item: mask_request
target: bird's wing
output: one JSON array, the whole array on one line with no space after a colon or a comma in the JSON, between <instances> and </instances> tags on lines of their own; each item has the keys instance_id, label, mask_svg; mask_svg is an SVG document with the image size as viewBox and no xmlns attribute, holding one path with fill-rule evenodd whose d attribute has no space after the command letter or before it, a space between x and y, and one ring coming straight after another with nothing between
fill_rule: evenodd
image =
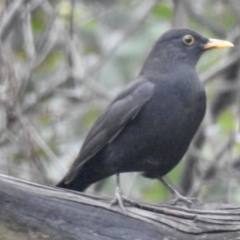
<instances>
[{"instance_id":1,"label":"bird's wing","mask_svg":"<svg viewBox=\"0 0 240 240\"><path fill-rule=\"evenodd\" d=\"M126 86L126 87L118 96L108 107L106 110L97 120L86 137L79 155L75 161L71 169L67 175L65 179L66 183L70 182L75 177L81 166L85 163L101 150L106 144L111 143L115 139L128 123L130 121L136 117L142 108L152 95L154 87L154 84L149 81L142 79L137 79Z\"/></svg>"}]
</instances>

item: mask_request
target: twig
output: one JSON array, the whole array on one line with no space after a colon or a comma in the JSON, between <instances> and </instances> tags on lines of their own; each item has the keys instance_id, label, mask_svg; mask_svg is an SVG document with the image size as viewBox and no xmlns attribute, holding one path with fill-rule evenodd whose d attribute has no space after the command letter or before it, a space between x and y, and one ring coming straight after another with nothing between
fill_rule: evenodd
<instances>
[{"instance_id":1,"label":"twig","mask_svg":"<svg viewBox=\"0 0 240 240\"><path fill-rule=\"evenodd\" d=\"M13 20L15 16L15 15L19 10L24 3L24 0L14 0L16 1L11 1L11 2L7 8L8 9L4 11L4 13L3 17L0 22L0 37L4 42L3 36L6 30Z\"/></svg>"},{"instance_id":2,"label":"twig","mask_svg":"<svg viewBox=\"0 0 240 240\"><path fill-rule=\"evenodd\" d=\"M51 77L47 83L48 84L43 84L43 86L38 88L39 89L36 93L34 97L35 98L27 98L26 101L23 102L22 107L22 112L25 113L30 110L37 104L41 101L51 96L51 95L55 90L58 87L65 82L68 77L69 74L67 70L61 70L63 71L58 70L55 75Z\"/></svg>"},{"instance_id":3,"label":"twig","mask_svg":"<svg viewBox=\"0 0 240 240\"><path fill-rule=\"evenodd\" d=\"M196 11L193 6L195 6L192 1L186 0L181 0L184 2L186 10L188 11L189 15L191 15L197 22L201 23L201 25L206 27L212 31L214 33L219 36L224 37L226 36L227 30L224 26L221 25L217 22L207 18L208 17L204 16Z\"/></svg>"},{"instance_id":4,"label":"twig","mask_svg":"<svg viewBox=\"0 0 240 240\"><path fill-rule=\"evenodd\" d=\"M18 110L18 118L21 124L28 127L26 127L26 128L30 134L32 138L38 146L42 149L49 159L51 159L51 160L62 174L65 172L59 163L59 159L57 157L52 151L41 137L37 132L30 122L28 121L26 117L24 117Z\"/></svg>"},{"instance_id":5,"label":"twig","mask_svg":"<svg viewBox=\"0 0 240 240\"><path fill-rule=\"evenodd\" d=\"M204 84L205 85L214 80L214 78L215 78L222 73L229 67L236 62L240 60L240 53L235 53L226 59L221 60L218 64L213 67L200 75L200 78Z\"/></svg>"},{"instance_id":6,"label":"twig","mask_svg":"<svg viewBox=\"0 0 240 240\"><path fill-rule=\"evenodd\" d=\"M25 14L25 20L23 24L23 28L24 34L23 33L24 38L25 48L27 53L30 60L31 62L35 57L35 49L33 33L31 27L31 19L30 4L27 4L24 10Z\"/></svg>"}]
</instances>

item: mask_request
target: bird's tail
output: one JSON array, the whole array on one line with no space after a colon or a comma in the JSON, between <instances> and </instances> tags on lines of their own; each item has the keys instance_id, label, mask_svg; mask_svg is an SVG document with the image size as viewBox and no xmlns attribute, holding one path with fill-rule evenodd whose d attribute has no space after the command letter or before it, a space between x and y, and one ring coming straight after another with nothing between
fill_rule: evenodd
<instances>
[{"instance_id":1,"label":"bird's tail","mask_svg":"<svg viewBox=\"0 0 240 240\"><path fill-rule=\"evenodd\" d=\"M83 168L78 171L74 178L72 178L69 182L69 178L67 177L63 178L56 186L56 187L63 188L76 191L82 192L92 184L101 180L111 175L112 174L106 173L108 172L103 171L101 167L100 168L96 167L89 166L85 165L87 166L83 166ZM69 176L69 172L68 174L65 176ZM70 169L70 173L71 175L71 171Z\"/></svg>"},{"instance_id":2,"label":"bird's tail","mask_svg":"<svg viewBox=\"0 0 240 240\"><path fill-rule=\"evenodd\" d=\"M72 190L82 192L92 184L93 183L91 183L84 181L84 177L83 179L80 179L78 176L71 181L72 182L67 182L65 178L62 179L56 186L56 187Z\"/></svg>"}]
</instances>

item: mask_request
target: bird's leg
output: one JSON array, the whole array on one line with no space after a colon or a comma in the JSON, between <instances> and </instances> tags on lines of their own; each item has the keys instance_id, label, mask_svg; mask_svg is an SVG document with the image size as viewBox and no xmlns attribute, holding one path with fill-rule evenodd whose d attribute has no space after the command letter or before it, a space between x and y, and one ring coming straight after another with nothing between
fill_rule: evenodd
<instances>
[{"instance_id":1,"label":"bird's leg","mask_svg":"<svg viewBox=\"0 0 240 240\"><path fill-rule=\"evenodd\" d=\"M118 204L123 212L125 214L126 214L126 210L124 206L124 202L126 202L136 207L139 206L137 207L141 206L136 202L127 198L128 197L125 197L121 189L120 184L120 175L118 172L116 175L116 183L117 187L116 185L115 195L114 199L111 201L110 206L112 206Z\"/></svg>"},{"instance_id":2,"label":"bird's leg","mask_svg":"<svg viewBox=\"0 0 240 240\"><path fill-rule=\"evenodd\" d=\"M110 206L112 206L118 204L122 210L124 214L125 212L126 214L126 211L123 203L124 197L123 198L123 193L120 186L120 176L118 172L116 175L116 183L117 187L116 185L115 195L114 199L111 201Z\"/></svg>"},{"instance_id":3,"label":"bird's leg","mask_svg":"<svg viewBox=\"0 0 240 240\"><path fill-rule=\"evenodd\" d=\"M187 204L192 204L194 202L200 202L196 199L194 199L185 197L178 192L167 180L162 177L159 177L158 180L161 181L162 184L175 196L173 200L170 202L174 205L178 203L176 202L183 202Z\"/></svg>"}]
</instances>

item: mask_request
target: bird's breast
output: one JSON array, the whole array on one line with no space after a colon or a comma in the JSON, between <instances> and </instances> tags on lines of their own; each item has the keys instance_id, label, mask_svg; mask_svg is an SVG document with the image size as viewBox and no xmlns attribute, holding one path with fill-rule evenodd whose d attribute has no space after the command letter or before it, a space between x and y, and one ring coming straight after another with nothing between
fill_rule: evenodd
<instances>
[{"instance_id":1,"label":"bird's breast","mask_svg":"<svg viewBox=\"0 0 240 240\"><path fill-rule=\"evenodd\" d=\"M206 107L206 100L204 88L195 74L191 77L187 77L167 82L158 83L152 97L143 110L141 119L145 119L143 124L146 124L148 129L147 133L156 143L159 143L159 148L164 144L172 145L173 148L181 142L182 148L186 150L199 126L204 116ZM166 149L165 145L163 148Z\"/></svg>"}]
</instances>

